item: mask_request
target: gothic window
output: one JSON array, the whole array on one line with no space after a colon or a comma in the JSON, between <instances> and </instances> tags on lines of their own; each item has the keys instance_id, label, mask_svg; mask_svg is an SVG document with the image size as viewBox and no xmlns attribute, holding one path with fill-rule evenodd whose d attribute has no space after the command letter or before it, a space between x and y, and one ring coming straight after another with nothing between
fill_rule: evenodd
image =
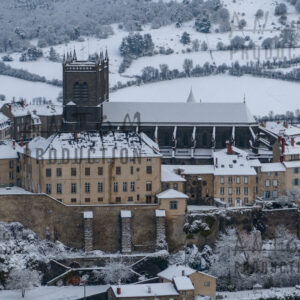
<instances>
[{"instance_id":1,"label":"gothic window","mask_svg":"<svg viewBox=\"0 0 300 300\"><path fill-rule=\"evenodd\" d=\"M80 84L77 82L76 82L73 87L73 93L74 99L80 99Z\"/></svg>"},{"instance_id":2,"label":"gothic window","mask_svg":"<svg viewBox=\"0 0 300 300\"><path fill-rule=\"evenodd\" d=\"M81 96L82 100L88 100L89 95L88 90L88 86L87 82L84 82L81 86Z\"/></svg>"}]
</instances>

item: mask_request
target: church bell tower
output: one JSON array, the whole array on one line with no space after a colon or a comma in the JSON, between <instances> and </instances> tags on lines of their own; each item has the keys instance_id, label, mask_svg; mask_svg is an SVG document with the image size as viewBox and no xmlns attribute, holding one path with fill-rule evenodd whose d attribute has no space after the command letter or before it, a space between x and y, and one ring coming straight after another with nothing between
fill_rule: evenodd
<instances>
[{"instance_id":1,"label":"church bell tower","mask_svg":"<svg viewBox=\"0 0 300 300\"><path fill-rule=\"evenodd\" d=\"M77 60L77 56L74 49L74 53L69 53L64 57L63 64L63 118L64 120L63 131L67 132L92 131L99 131L101 127L102 117L102 103L109 100L109 60L107 50L104 56L102 51L98 57L97 55L95 60L81 61Z\"/></svg>"}]
</instances>

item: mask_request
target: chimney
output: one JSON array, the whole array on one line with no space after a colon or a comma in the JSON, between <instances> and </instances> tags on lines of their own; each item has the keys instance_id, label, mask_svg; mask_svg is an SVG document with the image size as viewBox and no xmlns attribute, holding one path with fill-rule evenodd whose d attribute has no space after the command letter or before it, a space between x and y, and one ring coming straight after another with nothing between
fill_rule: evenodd
<instances>
[{"instance_id":1,"label":"chimney","mask_svg":"<svg viewBox=\"0 0 300 300\"><path fill-rule=\"evenodd\" d=\"M151 294L151 286L148 286L148 293Z\"/></svg>"},{"instance_id":2,"label":"chimney","mask_svg":"<svg viewBox=\"0 0 300 300\"><path fill-rule=\"evenodd\" d=\"M24 145L24 141L22 137L20 141L20 146L23 147Z\"/></svg>"},{"instance_id":3,"label":"chimney","mask_svg":"<svg viewBox=\"0 0 300 300\"><path fill-rule=\"evenodd\" d=\"M74 132L74 140L77 141L78 141L78 133L76 132Z\"/></svg>"},{"instance_id":4,"label":"chimney","mask_svg":"<svg viewBox=\"0 0 300 300\"><path fill-rule=\"evenodd\" d=\"M291 146L294 147L295 145L295 138L293 136L291 139Z\"/></svg>"},{"instance_id":5,"label":"chimney","mask_svg":"<svg viewBox=\"0 0 300 300\"><path fill-rule=\"evenodd\" d=\"M280 120L279 121L278 119L277 124L280 124Z\"/></svg>"},{"instance_id":6,"label":"chimney","mask_svg":"<svg viewBox=\"0 0 300 300\"><path fill-rule=\"evenodd\" d=\"M288 121L284 121L283 126L286 128L288 128Z\"/></svg>"},{"instance_id":7,"label":"chimney","mask_svg":"<svg viewBox=\"0 0 300 300\"><path fill-rule=\"evenodd\" d=\"M281 139L282 145L282 154L286 153L285 152L285 139L283 138Z\"/></svg>"},{"instance_id":8,"label":"chimney","mask_svg":"<svg viewBox=\"0 0 300 300\"><path fill-rule=\"evenodd\" d=\"M185 274L185 271L183 269L182 271L182 275L184 278Z\"/></svg>"},{"instance_id":9,"label":"chimney","mask_svg":"<svg viewBox=\"0 0 300 300\"><path fill-rule=\"evenodd\" d=\"M21 106L24 107L25 102L24 101L22 98L21 102Z\"/></svg>"},{"instance_id":10,"label":"chimney","mask_svg":"<svg viewBox=\"0 0 300 300\"><path fill-rule=\"evenodd\" d=\"M117 295L120 295L121 293L121 287L117 287Z\"/></svg>"},{"instance_id":11,"label":"chimney","mask_svg":"<svg viewBox=\"0 0 300 300\"><path fill-rule=\"evenodd\" d=\"M232 148L228 140L227 139L226 144L227 154L231 155L233 153Z\"/></svg>"},{"instance_id":12,"label":"chimney","mask_svg":"<svg viewBox=\"0 0 300 300\"><path fill-rule=\"evenodd\" d=\"M13 149L14 151L16 147L16 143L14 139L13 141Z\"/></svg>"},{"instance_id":13,"label":"chimney","mask_svg":"<svg viewBox=\"0 0 300 300\"><path fill-rule=\"evenodd\" d=\"M282 164L284 160L284 156L282 154L280 157L280 161Z\"/></svg>"},{"instance_id":14,"label":"chimney","mask_svg":"<svg viewBox=\"0 0 300 300\"><path fill-rule=\"evenodd\" d=\"M8 104L9 109L11 112L12 108L12 105L10 104Z\"/></svg>"},{"instance_id":15,"label":"chimney","mask_svg":"<svg viewBox=\"0 0 300 300\"><path fill-rule=\"evenodd\" d=\"M282 138L280 137L282 136L278 136L278 143L280 143Z\"/></svg>"}]
</instances>

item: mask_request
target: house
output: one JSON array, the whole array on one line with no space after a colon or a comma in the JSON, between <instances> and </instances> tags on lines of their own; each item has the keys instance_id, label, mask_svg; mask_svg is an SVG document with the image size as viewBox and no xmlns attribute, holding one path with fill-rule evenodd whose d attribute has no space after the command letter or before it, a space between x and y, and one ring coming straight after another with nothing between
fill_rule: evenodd
<instances>
[{"instance_id":1,"label":"house","mask_svg":"<svg viewBox=\"0 0 300 300\"><path fill-rule=\"evenodd\" d=\"M171 300L169 299L178 300L194 300L194 291L195 289L190 279L186 276L180 276L175 278L172 282L155 283L147 284L135 284L112 286L111 287L108 292L108 299L112 300L117 299L129 299L134 300L149 299L158 300Z\"/></svg>"},{"instance_id":2,"label":"house","mask_svg":"<svg viewBox=\"0 0 300 300\"><path fill-rule=\"evenodd\" d=\"M4 114L0 112L0 140L2 140L9 139L11 135L11 128L10 119L4 115Z\"/></svg>"},{"instance_id":3,"label":"house","mask_svg":"<svg viewBox=\"0 0 300 300\"><path fill-rule=\"evenodd\" d=\"M161 281L165 283L175 281L179 277L186 277L190 279L194 287L194 296L197 297L198 295L211 297L214 300L216 299L216 277L193 269L187 266L175 264L168 267L168 268L157 274Z\"/></svg>"}]
</instances>

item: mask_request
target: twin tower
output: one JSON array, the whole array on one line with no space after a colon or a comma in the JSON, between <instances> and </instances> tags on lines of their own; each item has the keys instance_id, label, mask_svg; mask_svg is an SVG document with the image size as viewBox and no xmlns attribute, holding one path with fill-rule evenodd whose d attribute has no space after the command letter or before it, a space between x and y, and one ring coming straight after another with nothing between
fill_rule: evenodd
<instances>
[{"instance_id":1,"label":"twin tower","mask_svg":"<svg viewBox=\"0 0 300 300\"><path fill-rule=\"evenodd\" d=\"M83 61L77 60L76 52L72 53L68 53L64 58L63 63L63 120L63 132L69 132L92 131L100 131L102 120L102 103L109 100L109 60L107 50L104 56L101 51L100 55L96 55L93 60Z\"/></svg>"}]
</instances>

